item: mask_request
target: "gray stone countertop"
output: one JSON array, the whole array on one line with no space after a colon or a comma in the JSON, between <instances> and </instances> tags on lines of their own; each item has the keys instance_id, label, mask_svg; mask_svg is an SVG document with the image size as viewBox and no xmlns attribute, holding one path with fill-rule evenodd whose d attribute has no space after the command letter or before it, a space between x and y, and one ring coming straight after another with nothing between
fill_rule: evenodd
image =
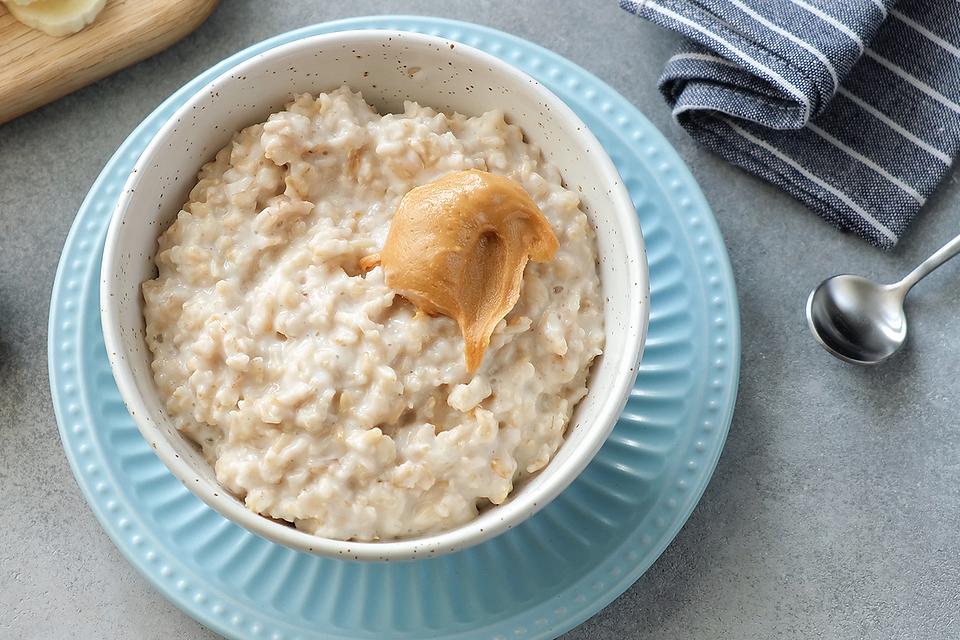
<instances>
[{"instance_id":1,"label":"gray stone countertop","mask_svg":"<svg viewBox=\"0 0 960 640\"><path fill-rule=\"evenodd\" d=\"M249 44L296 27L342 17L380 13L413 13L462 19L502 29L548 47L599 76L633 102L663 131L692 169L713 208L729 250L739 292L743 343L740 393L729 438L714 477L692 517L661 558L630 590L599 614L564 637L569 640L732 638L960 638L960 303L960 261L948 265L917 288L910 301L912 335L905 352L882 368L860 369L834 361L808 335L801 308L809 289L824 277L842 271L892 280L960 230L960 188L955 175L948 180L895 251L886 254L835 230L780 191L703 151L674 124L654 84L677 38L622 12L609 0L579 2L483 0L330 0L325 2L224 0L211 19L193 34L161 54L0 127L0 492L6 505L0 512L0 638L72 638L203 639L215 637L164 599L120 556L85 504L63 454L52 409L46 367L46 326L50 293L60 250L80 202L108 158L131 130L166 96L209 66Z\"/></svg>"}]
</instances>

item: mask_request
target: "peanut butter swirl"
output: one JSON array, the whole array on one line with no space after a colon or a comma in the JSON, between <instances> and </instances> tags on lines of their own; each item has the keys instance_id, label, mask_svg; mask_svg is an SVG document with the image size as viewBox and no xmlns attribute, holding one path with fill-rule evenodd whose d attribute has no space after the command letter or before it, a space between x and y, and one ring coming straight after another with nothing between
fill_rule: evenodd
<instances>
[{"instance_id":1,"label":"peanut butter swirl","mask_svg":"<svg viewBox=\"0 0 960 640\"><path fill-rule=\"evenodd\" d=\"M514 307L519 297L522 278L527 261L544 262L552 259L558 248L558 241L544 215L522 187L508 178L477 170L455 172L409 191L400 202L382 250L361 260L361 268L368 271L379 265L383 267L386 284L426 314L445 315L457 321L463 335L466 366L470 373L477 371L497 323Z\"/></svg>"}]
</instances>

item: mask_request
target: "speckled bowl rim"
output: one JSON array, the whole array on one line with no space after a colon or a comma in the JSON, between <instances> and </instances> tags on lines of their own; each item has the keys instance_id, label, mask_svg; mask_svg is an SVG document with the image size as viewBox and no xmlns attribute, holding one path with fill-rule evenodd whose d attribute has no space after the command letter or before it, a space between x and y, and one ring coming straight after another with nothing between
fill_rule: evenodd
<instances>
[{"instance_id":1,"label":"speckled bowl rim","mask_svg":"<svg viewBox=\"0 0 960 640\"><path fill-rule=\"evenodd\" d=\"M271 48L229 69L194 94L164 124L140 156L114 210L106 236L100 281L101 321L109 361L118 389L138 428L168 469L195 495L225 517L257 535L298 550L329 557L371 561L411 560L450 553L481 543L511 529L539 511L564 490L589 464L613 429L629 397L638 371L637 366L619 371L612 384L604 389L606 396L578 449L559 467L550 463L540 474L542 481L496 508L499 518L481 528L475 519L446 532L414 538L377 542L340 541L309 534L251 512L219 485L197 477L190 465L177 454L159 427L143 417L150 414L133 378L115 311L119 300L111 295L114 279L108 265L118 263L116 256L120 251L117 240L131 197L130 184L149 172L148 162L155 150L164 144L165 138L205 93L266 61L299 49L341 44L354 38L386 38L399 32L411 41L427 45L450 45L449 39L407 31L372 29L359 29L310 36ZM635 252L637 258L622 265L637 300L649 301L649 283L643 239L633 203L609 155L582 120L555 94L524 72L498 58L457 41L458 49L501 73L513 76L548 106L581 139L599 173L605 176L613 207L606 218L592 221L600 225L615 219L622 233L621 239L628 255ZM635 363L640 362L649 320L649 305L646 301L636 309L637 317L617 349Z\"/></svg>"}]
</instances>

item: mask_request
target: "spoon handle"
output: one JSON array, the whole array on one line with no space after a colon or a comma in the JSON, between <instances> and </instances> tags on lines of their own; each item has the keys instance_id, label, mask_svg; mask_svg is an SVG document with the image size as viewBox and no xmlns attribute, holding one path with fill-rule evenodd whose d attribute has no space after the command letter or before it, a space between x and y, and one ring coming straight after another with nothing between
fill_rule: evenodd
<instances>
[{"instance_id":1,"label":"spoon handle","mask_svg":"<svg viewBox=\"0 0 960 640\"><path fill-rule=\"evenodd\" d=\"M894 288L899 289L903 297L918 282L930 273L955 256L960 252L960 234L947 243L919 265L911 272L900 281L894 285Z\"/></svg>"}]
</instances>

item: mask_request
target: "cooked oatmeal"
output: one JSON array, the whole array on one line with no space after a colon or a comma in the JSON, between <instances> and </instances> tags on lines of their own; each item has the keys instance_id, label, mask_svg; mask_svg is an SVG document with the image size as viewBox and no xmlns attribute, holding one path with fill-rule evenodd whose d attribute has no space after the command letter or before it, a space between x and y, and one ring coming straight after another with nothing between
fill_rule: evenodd
<instances>
[{"instance_id":1,"label":"cooked oatmeal","mask_svg":"<svg viewBox=\"0 0 960 640\"><path fill-rule=\"evenodd\" d=\"M585 394L590 363L603 349L603 316L593 231L575 193L562 187L560 173L497 110L469 118L406 102L403 113L379 115L361 96L344 87L327 94L298 96L285 110L239 132L200 172L197 183L174 223L161 235L156 259L158 278L143 283L147 342L152 352L154 376L176 427L201 446L219 481L257 513L292 522L298 529L336 539L381 540L443 531L473 519L484 505L503 503L519 480L544 468L560 445L574 407ZM469 374L464 361L464 341L455 319L426 315L385 285L382 268L363 273L359 261L382 248L400 199L413 188L469 168L506 176L520 184L542 211L560 244L552 261L527 263L518 302L496 327L477 372Z\"/></svg>"}]
</instances>

